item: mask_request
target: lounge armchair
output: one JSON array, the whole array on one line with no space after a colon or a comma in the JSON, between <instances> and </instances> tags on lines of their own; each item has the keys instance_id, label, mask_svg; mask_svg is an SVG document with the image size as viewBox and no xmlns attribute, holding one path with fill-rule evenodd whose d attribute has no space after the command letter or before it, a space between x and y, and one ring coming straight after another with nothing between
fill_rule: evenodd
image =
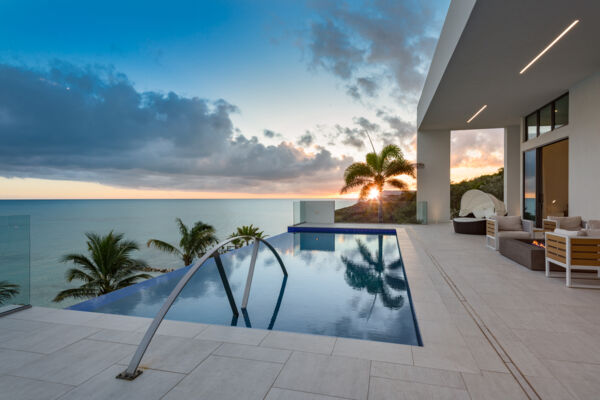
<instances>
[{"instance_id":1,"label":"lounge armchair","mask_svg":"<svg viewBox=\"0 0 600 400\"><path fill-rule=\"evenodd\" d=\"M542 225L544 232L554 232L556 228L569 231L577 231L581 229L585 229L587 224L580 216L566 217L560 217L548 216L545 220L544 218Z\"/></svg>"},{"instance_id":2,"label":"lounge armchair","mask_svg":"<svg viewBox=\"0 0 600 400\"><path fill-rule=\"evenodd\" d=\"M488 218L486 222L486 245L494 250L498 250L500 241L504 239L529 239L533 238L533 221L525 220L518 216L497 216L492 218Z\"/></svg>"},{"instance_id":3,"label":"lounge armchair","mask_svg":"<svg viewBox=\"0 0 600 400\"><path fill-rule=\"evenodd\" d=\"M550 268L550 264L565 268L566 287L576 287L600 289L599 285L572 284L572 270L595 271L600 279L600 229L589 229L578 231L573 231L563 230L559 228L560 233L552 232L546 232L546 251L545 268L547 277L552 277L556 275L551 273ZM591 279L587 275L584 279Z\"/></svg>"}]
</instances>

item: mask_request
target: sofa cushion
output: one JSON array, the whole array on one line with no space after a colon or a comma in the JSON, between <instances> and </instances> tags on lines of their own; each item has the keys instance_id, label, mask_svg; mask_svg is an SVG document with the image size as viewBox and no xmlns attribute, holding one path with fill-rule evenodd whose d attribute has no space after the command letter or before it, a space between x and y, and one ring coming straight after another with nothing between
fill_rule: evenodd
<instances>
[{"instance_id":1,"label":"sofa cushion","mask_svg":"<svg viewBox=\"0 0 600 400\"><path fill-rule=\"evenodd\" d=\"M498 232L498 239L508 238L515 239L527 239L531 238L531 236L529 232L524 231L520 230L522 231L502 231Z\"/></svg>"},{"instance_id":2,"label":"sofa cushion","mask_svg":"<svg viewBox=\"0 0 600 400\"><path fill-rule=\"evenodd\" d=\"M581 229L581 223L582 221L580 216L575 216L573 217L560 217L556 218L557 224L557 226L561 229L569 230L573 231L577 231Z\"/></svg>"},{"instance_id":3,"label":"sofa cushion","mask_svg":"<svg viewBox=\"0 0 600 400\"><path fill-rule=\"evenodd\" d=\"M496 216L496 220L498 225L498 231L523 231L522 222L520 216Z\"/></svg>"},{"instance_id":4,"label":"sofa cushion","mask_svg":"<svg viewBox=\"0 0 600 400\"><path fill-rule=\"evenodd\" d=\"M600 229L587 229L583 231L586 233L586 236L595 237L600 237Z\"/></svg>"},{"instance_id":5,"label":"sofa cushion","mask_svg":"<svg viewBox=\"0 0 600 400\"><path fill-rule=\"evenodd\" d=\"M554 230L554 233L565 236L573 237L576 236L584 236L581 232L580 234L580 230L570 230L559 228L558 228Z\"/></svg>"},{"instance_id":6,"label":"sofa cushion","mask_svg":"<svg viewBox=\"0 0 600 400\"><path fill-rule=\"evenodd\" d=\"M600 220L589 220L587 223L587 229L600 229Z\"/></svg>"}]
</instances>

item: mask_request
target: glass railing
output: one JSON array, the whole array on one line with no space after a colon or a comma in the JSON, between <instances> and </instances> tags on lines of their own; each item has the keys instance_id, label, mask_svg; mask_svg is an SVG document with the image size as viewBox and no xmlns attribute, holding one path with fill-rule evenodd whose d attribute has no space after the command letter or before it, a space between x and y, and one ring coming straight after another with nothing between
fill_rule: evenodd
<instances>
[{"instance_id":1,"label":"glass railing","mask_svg":"<svg viewBox=\"0 0 600 400\"><path fill-rule=\"evenodd\" d=\"M20 215L18 216L0 216L0 315L14 311L30 304L30 219L28 215Z\"/></svg>"}]
</instances>

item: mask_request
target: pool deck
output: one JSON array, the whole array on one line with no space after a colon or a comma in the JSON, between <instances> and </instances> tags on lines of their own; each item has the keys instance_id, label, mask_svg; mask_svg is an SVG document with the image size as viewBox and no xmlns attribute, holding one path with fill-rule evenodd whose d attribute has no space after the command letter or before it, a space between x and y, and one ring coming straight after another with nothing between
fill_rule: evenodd
<instances>
[{"instance_id":1,"label":"pool deck","mask_svg":"<svg viewBox=\"0 0 600 400\"><path fill-rule=\"evenodd\" d=\"M596 399L600 390L600 290L566 289L563 279L549 279L541 272L530 271L484 246L484 236L454 235L449 224L422 226L390 226L396 229L424 345L420 347L331 337L170 321L164 322L143 361L144 373L133 382L114 379L124 369L151 320L144 318L35 307L0 319L0 399L269 399L301 400L380 399Z\"/></svg>"}]
</instances>

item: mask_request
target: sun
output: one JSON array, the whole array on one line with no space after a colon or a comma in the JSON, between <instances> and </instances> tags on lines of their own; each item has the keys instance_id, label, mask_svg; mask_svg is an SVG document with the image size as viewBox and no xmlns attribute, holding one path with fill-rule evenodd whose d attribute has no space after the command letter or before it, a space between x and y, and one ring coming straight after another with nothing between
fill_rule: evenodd
<instances>
[{"instance_id":1,"label":"sun","mask_svg":"<svg viewBox=\"0 0 600 400\"><path fill-rule=\"evenodd\" d=\"M373 189L370 189L369 193L367 197L367 198L371 200L376 199L379 197L379 191L375 188L371 188Z\"/></svg>"}]
</instances>

